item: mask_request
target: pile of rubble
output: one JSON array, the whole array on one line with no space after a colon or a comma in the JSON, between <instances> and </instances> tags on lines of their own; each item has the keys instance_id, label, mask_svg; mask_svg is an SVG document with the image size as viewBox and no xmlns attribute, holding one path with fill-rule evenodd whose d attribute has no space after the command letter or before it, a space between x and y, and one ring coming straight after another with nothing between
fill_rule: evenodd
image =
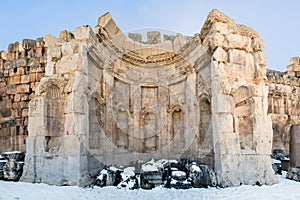
<instances>
[{"instance_id":1,"label":"pile of rubble","mask_svg":"<svg viewBox=\"0 0 300 200\"><path fill-rule=\"evenodd\" d=\"M300 182L300 168L293 167L289 169L287 173L286 178L292 180Z\"/></svg>"},{"instance_id":2,"label":"pile of rubble","mask_svg":"<svg viewBox=\"0 0 300 200\"><path fill-rule=\"evenodd\" d=\"M0 155L0 180L18 181L22 175L24 162L25 155L23 152L15 151L13 152L6 152Z\"/></svg>"},{"instance_id":3,"label":"pile of rubble","mask_svg":"<svg viewBox=\"0 0 300 200\"><path fill-rule=\"evenodd\" d=\"M95 185L102 187L107 186L117 186L118 188L122 188L135 189L139 188L146 189L151 189L155 187L162 187L179 189L200 188L204 187L204 188L217 186L217 179L215 173L209 166L201 164L200 162L188 160L189 159L167 160L164 159L158 160L153 159L145 163L141 161L137 161L133 166L107 166L101 171L99 176L96 178Z\"/></svg>"}]
</instances>

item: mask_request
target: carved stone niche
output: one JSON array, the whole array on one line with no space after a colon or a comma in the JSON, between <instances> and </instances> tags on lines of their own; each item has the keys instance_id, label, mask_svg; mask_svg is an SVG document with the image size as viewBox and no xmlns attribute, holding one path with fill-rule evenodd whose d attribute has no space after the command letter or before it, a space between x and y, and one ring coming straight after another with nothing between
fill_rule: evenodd
<instances>
[{"instance_id":1,"label":"carved stone niche","mask_svg":"<svg viewBox=\"0 0 300 200\"><path fill-rule=\"evenodd\" d=\"M96 95L90 99L92 100L89 101L89 145L90 149L100 149L101 145L101 137L100 133L104 131L105 116L104 113L105 109L105 105L102 98L98 94L94 94Z\"/></svg>"},{"instance_id":2,"label":"carved stone niche","mask_svg":"<svg viewBox=\"0 0 300 200\"><path fill-rule=\"evenodd\" d=\"M253 120L251 114L252 105L253 103L251 97L252 96L251 92L249 88L245 86L241 86L234 92L235 106L234 111L234 115L237 120L235 120L235 126L239 135L240 147L243 153L250 153L254 149L253 140Z\"/></svg>"},{"instance_id":3,"label":"carved stone niche","mask_svg":"<svg viewBox=\"0 0 300 200\"><path fill-rule=\"evenodd\" d=\"M209 95L204 93L205 94L201 94L198 99L199 105L199 141L198 139L199 144L201 147L208 146L213 146L212 136L211 121L212 112L211 111L211 105ZM210 143L210 145L208 144L204 144L204 142L206 143Z\"/></svg>"},{"instance_id":4,"label":"carved stone niche","mask_svg":"<svg viewBox=\"0 0 300 200\"><path fill-rule=\"evenodd\" d=\"M185 147L184 127L184 115L183 111L182 106L178 105L175 105L171 111L171 116L172 120L171 121L171 126L170 135L173 140L173 147L175 152L179 150L177 149L184 149Z\"/></svg>"},{"instance_id":5,"label":"carved stone niche","mask_svg":"<svg viewBox=\"0 0 300 200\"><path fill-rule=\"evenodd\" d=\"M129 145L129 133L130 115L127 108L123 108L122 107L118 109L116 113L116 129L115 142L116 146L120 149L128 149Z\"/></svg>"},{"instance_id":6,"label":"carved stone niche","mask_svg":"<svg viewBox=\"0 0 300 200\"><path fill-rule=\"evenodd\" d=\"M45 152L58 152L61 145L61 137L63 133L63 122L64 120L63 115L64 113L62 97L60 88L57 84L53 83L49 83L46 89L45 101L46 111L46 116L44 116L46 133L45 138Z\"/></svg>"},{"instance_id":7,"label":"carved stone niche","mask_svg":"<svg viewBox=\"0 0 300 200\"><path fill-rule=\"evenodd\" d=\"M143 139L144 137L144 152L152 152L157 150L158 148L158 130L157 123L158 123L157 119L157 115L153 112L145 112L143 115L143 120L142 118L143 126L142 128L144 133Z\"/></svg>"}]
</instances>

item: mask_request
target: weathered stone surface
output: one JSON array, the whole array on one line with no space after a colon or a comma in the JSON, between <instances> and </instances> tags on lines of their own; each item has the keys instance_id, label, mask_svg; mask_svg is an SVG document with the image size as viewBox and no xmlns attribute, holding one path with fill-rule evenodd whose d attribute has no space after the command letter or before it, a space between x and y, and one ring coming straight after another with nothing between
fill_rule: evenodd
<instances>
[{"instance_id":1,"label":"weathered stone surface","mask_svg":"<svg viewBox=\"0 0 300 200\"><path fill-rule=\"evenodd\" d=\"M141 44L142 40L142 35L137 33L128 33L128 37L132 39L137 42L140 42Z\"/></svg>"},{"instance_id":2,"label":"weathered stone surface","mask_svg":"<svg viewBox=\"0 0 300 200\"><path fill-rule=\"evenodd\" d=\"M300 168L300 133L300 125L293 125L291 126L290 137L290 167L293 168Z\"/></svg>"},{"instance_id":3,"label":"weathered stone surface","mask_svg":"<svg viewBox=\"0 0 300 200\"><path fill-rule=\"evenodd\" d=\"M214 60L222 62L226 62L228 61L228 57L227 53L222 47L218 47L215 51L213 55Z\"/></svg>"},{"instance_id":4,"label":"weathered stone surface","mask_svg":"<svg viewBox=\"0 0 300 200\"><path fill-rule=\"evenodd\" d=\"M23 167L24 163L23 162L19 162L13 159L9 159L6 163L3 168L4 178L4 179L13 181L17 181L19 180L21 176L23 171Z\"/></svg>"},{"instance_id":5,"label":"weathered stone surface","mask_svg":"<svg viewBox=\"0 0 300 200\"><path fill-rule=\"evenodd\" d=\"M247 37L239 35L240 34L230 34L226 36L226 38L228 42L228 47L234 49L239 49L249 51L251 50L251 39Z\"/></svg>"},{"instance_id":6,"label":"weathered stone surface","mask_svg":"<svg viewBox=\"0 0 300 200\"><path fill-rule=\"evenodd\" d=\"M173 159L183 156L190 158L196 158L215 169L218 184L222 186L234 186L259 183L270 184L276 182L269 157L271 150L272 130L271 121L267 113L267 88L265 84L265 59L262 42L256 32L245 26L237 25L235 21L214 9L209 15L199 35L188 37L178 34L173 37L165 37L165 42L161 43L160 32L148 32L147 44L128 39L119 29L109 13L99 18L96 28L82 27L75 30L75 37L69 31L62 31L59 38L48 35L43 40L33 41L25 41L22 45L15 43L10 45L5 61L1 58L4 67L3 76L7 76L11 84L1 79L1 88L3 92L0 110L6 121L0 133L6 136L0 147L5 149L11 146L6 144L11 135L15 135L24 140L26 136L20 136L21 130L28 125L29 134L27 141L25 168L22 180L62 185L87 185L104 164L119 164L125 165L134 160L165 157ZM142 187L150 188L162 183L165 169L165 162L144 164L141 171ZM202 174L195 175L194 180L198 186L216 185L216 183L210 170L199 165ZM176 187L190 187L191 182L185 184L183 178L172 185ZM114 175L107 175L106 184L115 184ZM148 166L152 166L155 170L146 170Z\"/></svg>"},{"instance_id":7,"label":"weathered stone surface","mask_svg":"<svg viewBox=\"0 0 300 200\"><path fill-rule=\"evenodd\" d=\"M22 44L18 43L12 44L8 47L9 56L8 60L6 52L1 52L1 59L0 63L3 67L3 74L0 70L0 126L0 134L1 139L0 142L0 152L16 150L26 152L27 122L28 115L27 115L29 96L33 96L35 88L35 83L39 82L44 71L44 62L47 61L43 58L46 54L46 49L44 45L43 38L40 38L36 40L23 39ZM40 53L37 52L37 45L40 49ZM40 73L40 75L36 77L36 72Z\"/></svg>"},{"instance_id":8,"label":"weathered stone surface","mask_svg":"<svg viewBox=\"0 0 300 200\"><path fill-rule=\"evenodd\" d=\"M300 182L300 168L290 168L288 172L287 173L286 178L289 179Z\"/></svg>"},{"instance_id":9,"label":"weathered stone surface","mask_svg":"<svg viewBox=\"0 0 300 200\"><path fill-rule=\"evenodd\" d=\"M160 32L156 31L152 31L154 32L147 32L147 44L157 44L161 42L161 36Z\"/></svg>"},{"instance_id":10,"label":"weathered stone surface","mask_svg":"<svg viewBox=\"0 0 300 200\"><path fill-rule=\"evenodd\" d=\"M17 151L13 151L13 152L4 152L0 158L0 179L3 179L13 181L17 181L19 180L21 176L23 171L24 159L25 154L21 152Z\"/></svg>"},{"instance_id":11,"label":"weathered stone surface","mask_svg":"<svg viewBox=\"0 0 300 200\"><path fill-rule=\"evenodd\" d=\"M157 186L158 186L162 185L163 181L164 168L163 165L159 164L153 160L151 161L146 163L142 166L141 177L141 188L146 189L151 189Z\"/></svg>"}]
</instances>

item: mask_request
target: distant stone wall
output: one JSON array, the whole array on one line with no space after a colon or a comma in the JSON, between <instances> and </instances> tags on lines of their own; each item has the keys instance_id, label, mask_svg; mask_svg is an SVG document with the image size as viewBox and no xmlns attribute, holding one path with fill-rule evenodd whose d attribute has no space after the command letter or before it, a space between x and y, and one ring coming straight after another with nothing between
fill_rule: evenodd
<instances>
[{"instance_id":1,"label":"distant stone wall","mask_svg":"<svg viewBox=\"0 0 300 200\"><path fill-rule=\"evenodd\" d=\"M44 46L43 38L39 38L35 40L24 39L22 43L17 42L9 45L7 52L3 51L0 52L0 152L18 150L24 152L26 151L26 138L28 134L27 128L28 122L28 103L34 96L35 87L39 82L45 72L46 54L47 49Z\"/></svg>"},{"instance_id":2,"label":"distant stone wall","mask_svg":"<svg viewBox=\"0 0 300 200\"><path fill-rule=\"evenodd\" d=\"M290 64L286 72L282 72L271 70L267 70L267 84L269 88L268 97L268 112L272 119L273 127L273 149L282 149L285 153L289 153L290 138L290 129L293 124L300 124L300 103L299 99L300 91L300 80L299 82L300 74L298 71L300 64L300 58L291 58Z\"/></svg>"}]
</instances>

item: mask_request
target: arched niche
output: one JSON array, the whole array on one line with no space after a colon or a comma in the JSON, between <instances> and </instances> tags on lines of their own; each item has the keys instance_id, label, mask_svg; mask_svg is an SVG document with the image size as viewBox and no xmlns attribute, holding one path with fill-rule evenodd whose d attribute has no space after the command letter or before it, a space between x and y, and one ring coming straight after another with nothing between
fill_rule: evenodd
<instances>
[{"instance_id":1,"label":"arched niche","mask_svg":"<svg viewBox=\"0 0 300 200\"><path fill-rule=\"evenodd\" d=\"M273 97L273 114L280 114L280 108L281 106L280 105L281 97L276 95L276 96Z\"/></svg>"},{"instance_id":2,"label":"arched niche","mask_svg":"<svg viewBox=\"0 0 300 200\"><path fill-rule=\"evenodd\" d=\"M144 140L144 152L149 152L156 151L158 148L158 141L157 118L156 114L153 112L146 112L143 117L143 122Z\"/></svg>"},{"instance_id":3,"label":"arched niche","mask_svg":"<svg viewBox=\"0 0 300 200\"><path fill-rule=\"evenodd\" d=\"M97 97L97 95L94 95L89 102L89 145L90 149L100 149L101 145L101 131L103 131L105 121L104 110L104 104L102 99Z\"/></svg>"},{"instance_id":4,"label":"arched niche","mask_svg":"<svg viewBox=\"0 0 300 200\"><path fill-rule=\"evenodd\" d=\"M115 116L116 122L116 126L115 131L116 129L115 142L116 146L120 149L128 149L129 143L129 114L127 109L125 108L119 108L116 113L116 118Z\"/></svg>"},{"instance_id":5,"label":"arched niche","mask_svg":"<svg viewBox=\"0 0 300 200\"><path fill-rule=\"evenodd\" d=\"M203 93L198 97L199 109L199 133L198 137L199 155L201 159L202 162L211 165L209 166L214 166L214 150L213 137L211 120L212 116L211 101L209 96L207 93Z\"/></svg>"},{"instance_id":6,"label":"arched niche","mask_svg":"<svg viewBox=\"0 0 300 200\"><path fill-rule=\"evenodd\" d=\"M183 111L182 106L178 105L174 105L176 106L173 106L170 112L171 119L171 123L169 135L169 141L172 142L174 150L175 152L176 150L174 149L183 149L185 145L184 130L184 115Z\"/></svg>"},{"instance_id":7,"label":"arched niche","mask_svg":"<svg viewBox=\"0 0 300 200\"><path fill-rule=\"evenodd\" d=\"M45 137L45 152L58 152L61 145L61 137L63 134L64 112L61 91L60 87L54 83L49 83L45 91L46 92L45 99L46 112L45 121L46 134Z\"/></svg>"},{"instance_id":8,"label":"arched niche","mask_svg":"<svg viewBox=\"0 0 300 200\"><path fill-rule=\"evenodd\" d=\"M244 86L240 86L234 93L235 106L234 113L235 119L236 117L235 123L237 123L235 126L239 135L240 148L243 150L252 150L254 149L253 138L253 120L251 115L253 106L252 95L251 91L248 87Z\"/></svg>"},{"instance_id":9,"label":"arched niche","mask_svg":"<svg viewBox=\"0 0 300 200\"><path fill-rule=\"evenodd\" d=\"M212 139L212 134L210 126L211 124L211 118L212 114L211 109L211 104L209 96L206 94L202 94L199 98L199 140L200 146L201 146L205 145L202 143L206 140L207 143L207 139L211 137Z\"/></svg>"}]
</instances>

